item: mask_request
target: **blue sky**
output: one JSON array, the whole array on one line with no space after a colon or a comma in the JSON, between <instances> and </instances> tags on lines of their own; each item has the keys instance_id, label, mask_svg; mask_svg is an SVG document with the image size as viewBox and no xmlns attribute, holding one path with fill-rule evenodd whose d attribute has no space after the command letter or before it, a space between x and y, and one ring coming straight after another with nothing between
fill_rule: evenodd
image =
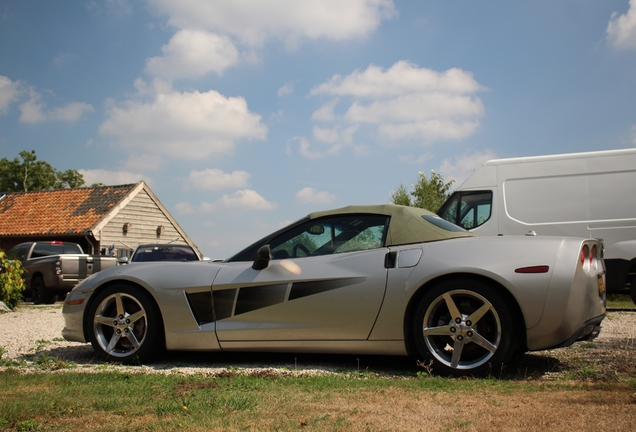
<instances>
[{"instance_id":1,"label":"blue sky","mask_svg":"<svg viewBox=\"0 0 636 432\"><path fill-rule=\"evenodd\" d=\"M435 171L460 182L487 159L636 147L636 0L437 1L345 0L302 1L290 0L182 0L38 1L4 0L0 2L0 157L15 158L21 150L36 150L38 157L60 170L79 169L88 183L123 184L145 180L206 256L225 258L270 232L313 211L353 204L386 203L399 183L410 187L420 172Z\"/></svg>"}]
</instances>

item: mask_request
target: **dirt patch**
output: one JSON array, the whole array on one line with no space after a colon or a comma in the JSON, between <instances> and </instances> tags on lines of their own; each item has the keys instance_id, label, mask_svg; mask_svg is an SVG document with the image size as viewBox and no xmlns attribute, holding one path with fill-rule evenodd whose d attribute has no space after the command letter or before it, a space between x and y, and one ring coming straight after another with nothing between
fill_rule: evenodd
<instances>
[{"instance_id":1,"label":"dirt patch","mask_svg":"<svg viewBox=\"0 0 636 432\"><path fill-rule=\"evenodd\" d=\"M344 430L356 431L371 430L421 431L544 431L548 430L571 431L631 431L636 420L636 407L633 396L625 398L625 393L581 391L577 390L549 390L529 393L522 391L508 394L487 390L478 394L419 391L407 393L400 389L384 389L374 393L358 394L356 398L340 396L316 400L309 395L307 400L298 401L287 414L302 419L310 426L317 426L329 419L333 423L341 422ZM308 411L313 414L309 417L302 415Z\"/></svg>"},{"instance_id":2,"label":"dirt patch","mask_svg":"<svg viewBox=\"0 0 636 432\"><path fill-rule=\"evenodd\" d=\"M4 351L1 360L15 360L28 367L38 366L50 369L63 369L66 364L78 365L78 369L96 372L120 368L141 373L156 372L163 373L202 374L210 376L231 376L239 374L248 374L263 377L312 373L347 372L365 373L371 372L388 376L412 376L427 370L417 366L412 359L402 357L304 354L218 353L171 352L150 364L135 367L110 365L97 358L91 345L65 341L60 335L64 324L60 305L45 307L24 307L15 312L0 314L0 346ZM522 356L504 371L491 371L494 376L509 379L530 379L551 380L567 378L602 380L636 376L636 312L610 312L603 322L601 335L592 342L575 343L572 347L529 353Z\"/></svg>"}]
</instances>

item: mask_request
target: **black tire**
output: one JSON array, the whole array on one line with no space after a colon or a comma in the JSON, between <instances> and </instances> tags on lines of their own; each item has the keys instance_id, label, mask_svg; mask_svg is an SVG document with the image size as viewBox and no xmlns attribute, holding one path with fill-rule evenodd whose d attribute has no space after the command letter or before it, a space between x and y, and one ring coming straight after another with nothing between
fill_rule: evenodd
<instances>
[{"instance_id":1,"label":"black tire","mask_svg":"<svg viewBox=\"0 0 636 432\"><path fill-rule=\"evenodd\" d=\"M417 307L413 324L413 328L416 348L425 365L432 365L433 373L456 376L483 376L500 372L514 352L513 339L515 334L514 323L507 305L498 293L485 283L469 279L457 279L443 282L437 285L424 295Z\"/></svg>"},{"instance_id":2,"label":"black tire","mask_svg":"<svg viewBox=\"0 0 636 432\"><path fill-rule=\"evenodd\" d=\"M52 294L49 290L47 290L42 277L38 276L32 279L31 286L31 298L34 304L38 305L41 304L53 304L57 299L57 295Z\"/></svg>"},{"instance_id":3,"label":"black tire","mask_svg":"<svg viewBox=\"0 0 636 432\"><path fill-rule=\"evenodd\" d=\"M88 316L87 328L92 346L101 357L106 360L129 364L133 363L137 364L149 360L163 349L165 343L164 339L163 324L160 314L153 301L147 293L139 288L128 285L115 285L100 292L90 306Z\"/></svg>"},{"instance_id":4,"label":"black tire","mask_svg":"<svg viewBox=\"0 0 636 432\"><path fill-rule=\"evenodd\" d=\"M630 282L630 295L632 299L632 300L636 305L636 276L633 276Z\"/></svg>"}]
</instances>

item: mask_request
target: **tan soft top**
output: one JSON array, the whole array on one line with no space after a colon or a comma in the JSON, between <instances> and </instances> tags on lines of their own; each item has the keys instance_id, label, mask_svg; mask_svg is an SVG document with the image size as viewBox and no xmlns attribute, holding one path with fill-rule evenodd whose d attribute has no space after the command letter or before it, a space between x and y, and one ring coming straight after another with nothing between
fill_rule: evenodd
<instances>
[{"instance_id":1,"label":"tan soft top","mask_svg":"<svg viewBox=\"0 0 636 432\"><path fill-rule=\"evenodd\" d=\"M391 204L384 204L382 205L356 205L330 210L311 213L308 218L312 219L337 214L346 214L367 213L390 216L391 218L386 240L386 246L390 246L442 240L453 238L475 236L467 231L448 231L424 219L422 216L430 216L439 219L442 223L446 222L430 211L419 208L403 206Z\"/></svg>"}]
</instances>

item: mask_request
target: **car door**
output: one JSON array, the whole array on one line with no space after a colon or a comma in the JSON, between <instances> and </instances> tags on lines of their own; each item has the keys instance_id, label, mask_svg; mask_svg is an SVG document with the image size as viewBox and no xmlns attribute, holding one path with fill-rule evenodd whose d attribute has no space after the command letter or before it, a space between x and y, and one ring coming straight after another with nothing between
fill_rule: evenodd
<instances>
[{"instance_id":1,"label":"car door","mask_svg":"<svg viewBox=\"0 0 636 432\"><path fill-rule=\"evenodd\" d=\"M229 262L220 271L212 284L217 336L222 347L224 342L251 341L301 341L366 340L371 332L384 299L387 273L384 260L388 250L383 245L389 217L380 216L371 219L369 215L348 215L344 217L332 217L319 221L309 221L270 241L273 260L263 270L253 270L251 261Z\"/></svg>"}]
</instances>

